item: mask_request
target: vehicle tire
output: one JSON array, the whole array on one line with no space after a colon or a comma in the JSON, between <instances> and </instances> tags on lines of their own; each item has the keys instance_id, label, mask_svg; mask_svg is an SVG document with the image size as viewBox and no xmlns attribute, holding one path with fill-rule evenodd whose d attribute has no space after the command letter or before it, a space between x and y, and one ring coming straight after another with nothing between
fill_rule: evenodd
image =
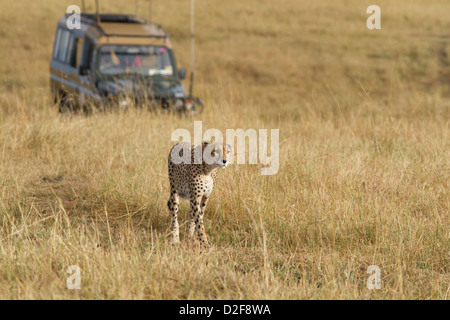
<instances>
[{"instance_id":1,"label":"vehicle tire","mask_svg":"<svg viewBox=\"0 0 450 320\"><path fill-rule=\"evenodd\" d=\"M89 116L93 114L94 110L94 106L92 104L88 103L88 104L83 105L82 109L83 113L85 116Z\"/></svg>"},{"instance_id":2,"label":"vehicle tire","mask_svg":"<svg viewBox=\"0 0 450 320\"><path fill-rule=\"evenodd\" d=\"M64 96L60 99L59 106L59 113L64 114L71 114L77 111L77 107L75 102L71 99L66 96Z\"/></svg>"},{"instance_id":3,"label":"vehicle tire","mask_svg":"<svg viewBox=\"0 0 450 320\"><path fill-rule=\"evenodd\" d=\"M70 104L65 96L60 99L59 106L59 113L62 114L66 114L71 112Z\"/></svg>"}]
</instances>

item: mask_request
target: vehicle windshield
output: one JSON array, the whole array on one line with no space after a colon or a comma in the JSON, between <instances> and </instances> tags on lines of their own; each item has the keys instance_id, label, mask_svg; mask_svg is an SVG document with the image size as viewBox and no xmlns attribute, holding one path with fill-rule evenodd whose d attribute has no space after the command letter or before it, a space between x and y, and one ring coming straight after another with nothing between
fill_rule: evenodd
<instances>
[{"instance_id":1,"label":"vehicle windshield","mask_svg":"<svg viewBox=\"0 0 450 320\"><path fill-rule=\"evenodd\" d=\"M157 75L168 76L173 76L173 68L171 59L167 48L163 46L148 46L112 45L105 45L100 48L98 68L101 74L106 75L137 74L141 74L147 76L153 76Z\"/></svg>"}]
</instances>

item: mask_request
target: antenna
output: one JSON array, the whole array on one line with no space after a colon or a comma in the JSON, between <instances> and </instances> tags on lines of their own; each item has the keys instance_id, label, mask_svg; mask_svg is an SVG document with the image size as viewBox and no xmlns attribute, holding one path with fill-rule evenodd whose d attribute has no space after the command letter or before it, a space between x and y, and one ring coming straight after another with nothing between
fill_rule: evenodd
<instances>
[{"instance_id":1,"label":"antenna","mask_svg":"<svg viewBox=\"0 0 450 320\"><path fill-rule=\"evenodd\" d=\"M153 11L152 0L149 0L149 19L152 20Z\"/></svg>"},{"instance_id":2,"label":"antenna","mask_svg":"<svg viewBox=\"0 0 450 320\"><path fill-rule=\"evenodd\" d=\"M82 13L86 13L85 8L85 0L82 0Z\"/></svg>"},{"instance_id":3,"label":"antenna","mask_svg":"<svg viewBox=\"0 0 450 320\"><path fill-rule=\"evenodd\" d=\"M99 5L98 0L95 1L96 6L96 10L97 24L100 24L99 8Z\"/></svg>"},{"instance_id":4,"label":"antenna","mask_svg":"<svg viewBox=\"0 0 450 320\"><path fill-rule=\"evenodd\" d=\"M191 0L191 22L190 26L191 30L190 29L191 35L190 33L191 47L191 72L194 72L195 64L195 26L194 22L195 18L195 0Z\"/></svg>"},{"instance_id":5,"label":"antenna","mask_svg":"<svg viewBox=\"0 0 450 320\"><path fill-rule=\"evenodd\" d=\"M138 12L139 4L138 0L135 0L135 15L138 16Z\"/></svg>"},{"instance_id":6,"label":"antenna","mask_svg":"<svg viewBox=\"0 0 450 320\"><path fill-rule=\"evenodd\" d=\"M195 14L195 0L191 0L191 5L190 12L191 16L190 31L190 38L191 54L190 52L191 58L191 69L190 78L189 95L192 99L193 95L194 76L195 62L195 26L194 22Z\"/></svg>"}]
</instances>

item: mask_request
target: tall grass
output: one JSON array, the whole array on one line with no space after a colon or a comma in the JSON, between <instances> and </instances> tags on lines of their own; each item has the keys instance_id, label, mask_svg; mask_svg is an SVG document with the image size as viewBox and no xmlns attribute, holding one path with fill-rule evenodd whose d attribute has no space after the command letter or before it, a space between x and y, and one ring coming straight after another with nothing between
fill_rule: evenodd
<instances>
[{"instance_id":1,"label":"tall grass","mask_svg":"<svg viewBox=\"0 0 450 320\"><path fill-rule=\"evenodd\" d=\"M100 113L89 116L60 116L51 101L48 83L48 67L56 21L70 3L45 0L2 3L0 9L0 298L165 299L449 299L450 287L450 249L449 208L450 154L449 105L450 45L445 33L450 27L447 1L432 0L426 7L418 1L381 1L382 31L370 31L365 28L367 2L259 1L198 2L197 11L197 73L196 93L208 103L201 115L182 117L138 110ZM168 243L169 219L166 204L168 196L167 159L172 131L180 127L193 131L193 120L203 120L203 129L252 128L280 128L280 169L276 176L260 176L260 165L236 165L222 170L204 219L212 248L200 253L185 246L172 248ZM154 19L162 23L170 34L180 66L189 66L187 1L154 1ZM71 264L81 267L82 290L66 289L67 269ZM382 289L370 291L366 285L370 264L381 268ZM117 0L110 11L134 11L125 3ZM181 205L181 231L186 230L187 203Z\"/></svg>"}]
</instances>

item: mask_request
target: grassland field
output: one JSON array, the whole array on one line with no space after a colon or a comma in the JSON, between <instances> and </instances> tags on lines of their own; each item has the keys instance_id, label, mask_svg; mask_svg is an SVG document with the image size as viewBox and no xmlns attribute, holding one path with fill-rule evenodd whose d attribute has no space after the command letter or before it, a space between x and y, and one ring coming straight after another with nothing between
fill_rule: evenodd
<instances>
[{"instance_id":1,"label":"grassland field","mask_svg":"<svg viewBox=\"0 0 450 320\"><path fill-rule=\"evenodd\" d=\"M361 0L316 1L300 0L196 1L196 94L205 100L205 112L191 117L140 110L99 112L87 117L83 115L61 116L52 100L49 85L49 64L57 21L71 4L81 5L81 1L23 0L19 1L3 0L0 4L0 299L450 299L450 128L450 2L446 0L371 1ZM203 129L280 129L280 167L277 175L260 176L261 165L234 165L221 172L204 218L212 248L200 253L187 246L171 247L167 241L170 219L166 205L169 193L166 158L172 144L171 133L179 127L192 131L194 120L203 120ZM170 35L179 67L189 67L189 0L152 1L152 18L162 24ZM135 13L133 1L100 1L102 11ZM366 29L367 9L373 3L381 7L381 30ZM66 285L68 265L81 267L81 290L69 290ZM366 285L369 265L380 266L381 289L369 290ZM181 243L186 241L187 203L181 204ZM143 0L138 13L148 17L147 3Z\"/></svg>"}]
</instances>

